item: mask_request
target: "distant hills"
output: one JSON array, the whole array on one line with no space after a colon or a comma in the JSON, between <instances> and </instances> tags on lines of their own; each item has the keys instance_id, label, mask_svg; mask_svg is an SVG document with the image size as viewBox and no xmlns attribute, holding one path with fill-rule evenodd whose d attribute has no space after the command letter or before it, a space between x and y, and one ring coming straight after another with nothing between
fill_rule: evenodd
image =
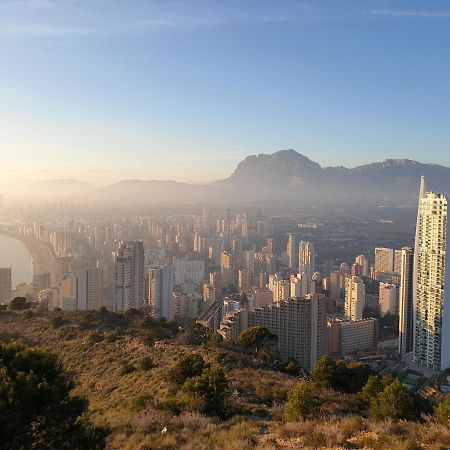
<instances>
[{"instance_id":1,"label":"distant hills","mask_svg":"<svg viewBox=\"0 0 450 450\"><path fill-rule=\"evenodd\" d=\"M290 149L278 151L272 154L262 154L249 156L239 163L229 178L216 181L207 185L198 185L173 181L139 180L125 180L100 188L95 188L91 185L74 179L54 180L36 183L30 188L30 196L34 198L51 197L60 199L64 197L68 200L83 200L120 206L157 205L177 205L201 202L207 204L233 204L252 205L275 204L283 206L293 206L305 204L340 205L384 205L411 206L416 205L420 176L424 174L431 189L446 194L450 194L450 168L434 164L426 164L406 159L389 159L383 162L372 163L353 168L339 167L324 167L294 150Z\"/></svg>"}]
</instances>

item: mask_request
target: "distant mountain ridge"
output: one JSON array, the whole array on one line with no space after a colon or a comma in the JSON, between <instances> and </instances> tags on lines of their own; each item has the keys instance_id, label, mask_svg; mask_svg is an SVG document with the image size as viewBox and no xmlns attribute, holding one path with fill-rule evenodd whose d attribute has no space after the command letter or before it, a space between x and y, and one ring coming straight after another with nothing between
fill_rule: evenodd
<instances>
[{"instance_id":1,"label":"distant mountain ridge","mask_svg":"<svg viewBox=\"0 0 450 450\"><path fill-rule=\"evenodd\" d=\"M53 193L56 198L67 197L72 200L82 200L120 206L161 205L178 205L191 203L260 205L269 204L280 206L296 207L302 205L328 204L335 208L340 204L351 205L379 205L412 206L416 204L421 174L426 177L428 186L435 192L450 194L450 168L435 164L426 164L407 159L391 159L350 168L342 167L322 167L316 162L292 149L288 149L269 154L250 155L240 162L230 177L204 185L199 185L167 180L124 180L99 188L78 180L53 180L37 183L30 187L30 198L42 198L44 193Z\"/></svg>"}]
</instances>

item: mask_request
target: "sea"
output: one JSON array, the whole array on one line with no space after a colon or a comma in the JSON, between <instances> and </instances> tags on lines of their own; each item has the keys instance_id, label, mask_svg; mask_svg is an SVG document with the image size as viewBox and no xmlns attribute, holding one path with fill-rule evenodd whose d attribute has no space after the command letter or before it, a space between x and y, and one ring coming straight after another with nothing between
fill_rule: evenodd
<instances>
[{"instance_id":1,"label":"sea","mask_svg":"<svg viewBox=\"0 0 450 450\"><path fill-rule=\"evenodd\" d=\"M15 289L18 284L25 283L31 283L33 278L33 263L32 256L25 245L20 241L8 236L0 235L0 268L11 267L12 289Z\"/></svg>"}]
</instances>

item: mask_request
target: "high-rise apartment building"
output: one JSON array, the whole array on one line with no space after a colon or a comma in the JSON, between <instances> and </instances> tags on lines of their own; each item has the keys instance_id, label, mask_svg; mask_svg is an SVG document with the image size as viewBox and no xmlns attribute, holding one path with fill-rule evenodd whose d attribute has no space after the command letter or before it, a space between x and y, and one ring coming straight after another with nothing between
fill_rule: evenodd
<instances>
[{"instance_id":1,"label":"high-rise apartment building","mask_svg":"<svg viewBox=\"0 0 450 450\"><path fill-rule=\"evenodd\" d=\"M167 265L154 267L149 267L149 294L148 303L151 309L152 314L155 318L159 319L163 317L169 320L173 320L174 315L173 306L173 291L174 273L173 268Z\"/></svg>"},{"instance_id":2,"label":"high-rise apartment building","mask_svg":"<svg viewBox=\"0 0 450 450\"><path fill-rule=\"evenodd\" d=\"M337 301L339 301L340 297L341 287L341 272L337 270L336 271L332 271L330 274L330 287L329 289L331 298Z\"/></svg>"},{"instance_id":3,"label":"high-rise apartment building","mask_svg":"<svg viewBox=\"0 0 450 450\"><path fill-rule=\"evenodd\" d=\"M384 248L377 247L375 250L375 262L374 271L382 273L389 273L393 272L394 266L394 250L390 248Z\"/></svg>"},{"instance_id":4,"label":"high-rise apartment building","mask_svg":"<svg viewBox=\"0 0 450 450\"><path fill-rule=\"evenodd\" d=\"M263 326L278 336L278 346L281 359L286 360L292 358L296 360L300 366L310 370L314 369L318 360L327 353L327 348L326 327L327 329L325 297L315 294L300 298L292 298L248 311L244 309L235 311L227 316L220 326L220 334L226 339L233 339L248 327Z\"/></svg>"},{"instance_id":5,"label":"high-rise apartment building","mask_svg":"<svg viewBox=\"0 0 450 450\"><path fill-rule=\"evenodd\" d=\"M235 284L236 280L235 279L235 270L233 256L231 253L224 251L221 254L220 262L221 276L222 280L223 280L229 284Z\"/></svg>"},{"instance_id":6,"label":"high-rise apartment building","mask_svg":"<svg viewBox=\"0 0 450 450\"><path fill-rule=\"evenodd\" d=\"M432 192L426 192L424 180L422 176L419 200L415 247L414 277L415 313L414 342L414 361L435 370L450 368L450 248L448 230L448 199L446 195L436 194Z\"/></svg>"},{"instance_id":7,"label":"high-rise apartment building","mask_svg":"<svg viewBox=\"0 0 450 450\"><path fill-rule=\"evenodd\" d=\"M395 285L381 282L379 288L379 297L380 311L382 317L388 314L393 315L397 314L397 290Z\"/></svg>"},{"instance_id":8,"label":"high-rise apartment building","mask_svg":"<svg viewBox=\"0 0 450 450\"><path fill-rule=\"evenodd\" d=\"M127 310L134 307L131 300L131 265L125 249L118 249L120 250L114 254L114 262L113 301L113 309L118 312Z\"/></svg>"},{"instance_id":9,"label":"high-rise apartment building","mask_svg":"<svg viewBox=\"0 0 450 450\"><path fill-rule=\"evenodd\" d=\"M315 257L314 246L311 242L305 241L300 241L299 246L299 273L306 273L311 278L315 271Z\"/></svg>"},{"instance_id":10,"label":"high-rise apartment building","mask_svg":"<svg viewBox=\"0 0 450 450\"><path fill-rule=\"evenodd\" d=\"M296 272L298 268L298 254L297 249L296 238L295 234L291 233L288 233L287 248L287 257L288 267Z\"/></svg>"},{"instance_id":11,"label":"high-rise apartment building","mask_svg":"<svg viewBox=\"0 0 450 450\"><path fill-rule=\"evenodd\" d=\"M142 308L146 303L145 298L146 268L143 244L141 241L129 241L121 243L119 250L115 254L115 291L114 295L115 299L115 309L119 311L131 308Z\"/></svg>"},{"instance_id":12,"label":"high-rise apartment building","mask_svg":"<svg viewBox=\"0 0 450 450\"><path fill-rule=\"evenodd\" d=\"M12 285L11 278L11 268L0 268L0 303L9 303L11 300L12 292L11 283Z\"/></svg>"},{"instance_id":13,"label":"high-rise apartment building","mask_svg":"<svg viewBox=\"0 0 450 450\"><path fill-rule=\"evenodd\" d=\"M365 291L365 286L361 278L353 276L346 277L345 290L345 315L351 320L355 321L362 320L366 300Z\"/></svg>"},{"instance_id":14,"label":"high-rise apartment building","mask_svg":"<svg viewBox=\"0 0 450 450\"><path fill-rule=\"evenodd\" d=\"M88 268L78 268L74 270L75 293L77 308L79 310L98 310L103 306L105 306L105 299L104 276L103 269L99 268Z\"/></svg>"},{"instance_id":15,"label":"high-rise apartment building","mask_svg":"<svg viewBox=\"0 0 450 450\"><path fill-rule=\"evenodd\" d=\"M402 356L413 351L413 282L414 260L414 249L407 247L402 248L401 263L401 278L399 292L399 354Z\"/></svg>"},{"instance_id":16,"label":"high-rise apartment building","mask_svg":"<svg viewBox=\"0 0 450 450\"><path fill-rule=\"evenodd\" d=\"M366 277L369 276L369 263L368 258L364 255L358 255L355 259L355 263L361 266L361 270L362 276Z\"/></svg>"}]
</instances>

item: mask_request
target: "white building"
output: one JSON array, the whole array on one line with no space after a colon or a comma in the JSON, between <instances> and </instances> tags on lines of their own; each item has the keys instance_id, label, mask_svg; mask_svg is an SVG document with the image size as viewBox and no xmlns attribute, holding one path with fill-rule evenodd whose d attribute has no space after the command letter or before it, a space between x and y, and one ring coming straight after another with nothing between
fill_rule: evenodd
<instances>
[{"instance_id":1,"label":"white building","mask_svg":"<svg viewBox=\"0 0 450 450\"><path fill-rule=\"evenodd\" d=\"M362 320L363 316L363 313L366 301L365 290L365 286L361 278L353 276L346 277L345 290L345 313L346 317L353 321Z\"/></svg>"},{"instance_id":2,"label":"white building","mask_svg":"<svg viewBox=\"0 0 450 450\"><path fill-rule=\"evenodd\" d=\"M382 317L388 314L395 315L397 312L397 289L395 285L391 284L383 283L381 281L379 288L379 294L380 312Z\"/></svg>"},{"instance_id":3,"label":"white building","mask_svg":"<svg viewBox=\"0 0 450 450\"><path fill-rule=\"evenodd\" d=\"M148 303L151 309L153 316L158 319L164 317L168 320L173 320L174 315L173 306L173 284L174 274L173 268L167 265L154 267L149 267L149 294Z\"/></svg>"},{"instance_id":4,"label":"white building","mask_svg":"<svg viewBox=\"0 0 450 450\"><path fill-rule=\"evenodd\" d=\"M450 253L448 215L448 196L426 191L423 176L420 191L416 233L414 271L414 289L415 319L414 342L414 360L418 363L436 370L450 368Z\"/></svg>"},{"instance_id":5,"label":"white building","mask_svg":"<svg viewBox=\"0 0 450 450\"><path fill-rule=\"evenodd\" d=\"M299 246L299 273L306 273L311 278L315 271L315 256L314 247L313 243L306 241L300 241Z\"/></svg>"}]
</instances>

